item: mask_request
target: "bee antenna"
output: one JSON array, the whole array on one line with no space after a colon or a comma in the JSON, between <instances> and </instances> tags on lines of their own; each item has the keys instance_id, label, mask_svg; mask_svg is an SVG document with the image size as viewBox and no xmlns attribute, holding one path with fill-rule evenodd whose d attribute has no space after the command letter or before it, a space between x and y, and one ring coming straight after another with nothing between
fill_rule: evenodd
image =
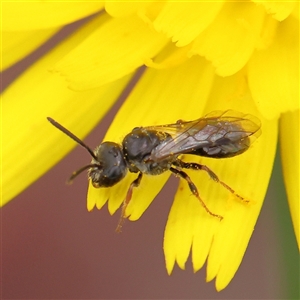
<instances>
[{"instance_id":1,"label":"bee antenna","mask_svg":"<svg viewBox=\"0 0 300 300\"><path fill-rule=\"evenodd\" d=\"M73 172L69 179L67 180L67 184L72 184L73 181L75 177L76 177L85 170L88 169L95 167L99 168L100 170L101 166L98 164L90 164L88 165L87 165Z\"/></svg>"},{"instance_id":2,"label":"bee antenna","mask_svg":"<svg viewBox=\"0 0 300 300\"><path fill-rule=\"evenodd\" d=\"M97 160L97 158L92 150L81 140L67 129L53 119L49 117L47 117L47 119L51 124L64 133L80 145L87 150L94 159ZM78 174L82 171L81 169L79 170L80 172L76 174ZM85 167L88 168L88 166ZM72 174L71 178L73 176Z\"/></svg>"}]
</instances>

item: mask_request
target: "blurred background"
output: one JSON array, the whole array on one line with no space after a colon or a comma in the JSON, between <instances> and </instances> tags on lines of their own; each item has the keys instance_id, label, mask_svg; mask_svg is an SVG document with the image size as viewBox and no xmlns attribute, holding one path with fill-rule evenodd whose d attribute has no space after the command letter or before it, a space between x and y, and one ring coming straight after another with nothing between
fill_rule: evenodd
<instances>
[{"instance_id":1,"label":"blurred background","mask_svg":"<svg viewBox=\"0 0 300 300\"><path fill-rule=\"evenodd\" d=\"M229 286L221 292L216 292L214 282L205 283L206 272L205 267L194 275L190 261L187 262L186 270L182 271L176 266L171 276L167 275L162 247L164 230L168 215L179 180L173 176L140 220L134 222L126 221L122 234L116 234L115 230L119 217L119 212L110 217L106 205L101 211L95 210L89 213L86 208L87 178L83 175L78 177L71 187L65 184L66 180L74 170L90 162L90 158L84 149L77 147L72 153L26 190L1 209L1 248L2 252L1 265L1 299L151 299L299 299L299 256L288 207L282 176L279 153L277 154L269 189L258 221L241 265ZM93 148L101 142L109 125L122 102L122 98L84 141ZM14 79L35 59L55 42L55 40L3 74L2 82L4 86Z\"/></svg>"}]
</instances>

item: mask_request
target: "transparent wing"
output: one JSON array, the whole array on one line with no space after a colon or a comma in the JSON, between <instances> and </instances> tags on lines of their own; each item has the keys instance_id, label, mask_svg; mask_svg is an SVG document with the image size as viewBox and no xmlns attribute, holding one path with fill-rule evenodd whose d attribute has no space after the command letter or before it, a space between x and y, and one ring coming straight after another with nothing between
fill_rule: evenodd
<instances>
[{"instance_id":1,"label":"transparent wing","mask_svg":"<svg viewBox=\"0 0 300 300\"><path fill-rule=\"evenodd\" d=\"M155 161L160 161L172 155L187 154L191 154L219 158L235 156L247 150L252 142L260 135L260 121L254 116L248 114L244 114L231 110L226 111L215 111L208 114L204 117L193 121L184 121L180 120L173 124L146 127L145 130L153 130L169 134L170 138L158 145L151 153L149 159Z\"/></svg>"}]
</instances>

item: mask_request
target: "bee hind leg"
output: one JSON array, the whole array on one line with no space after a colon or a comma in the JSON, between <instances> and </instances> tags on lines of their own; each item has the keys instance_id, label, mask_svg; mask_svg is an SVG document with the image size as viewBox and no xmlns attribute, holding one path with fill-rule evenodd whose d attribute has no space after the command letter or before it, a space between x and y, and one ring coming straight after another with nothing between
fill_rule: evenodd
<instances>
[{"instance_id":1,"label":"bee hind leg","mask_svg":"<svg viewBox=\"0 0 300 300\"><path fill-rule=\"evenodd\" d=\"M142 173L139 173L138 177L131 183L128 190L125 198L122 205L121 216L118 223L116 230L116 232L120 233L122 231L122 227L126 218L125 212L128 205L132 197L133 189L136 187L138 187L141 181L142 177Z\"/></svg>"},{"instance_id":2,"label":"bee hind leg","mask_svg":"<svg viewBox=\"0 0 300 300\"><path fill-rule=\"evenodd\" d=\"M174 164L175 165L180 167L183 168L195 170L202 170L206 172L207 172L211 179L220 184L230 192L236 196L241 202L248 204L250 201L241 196L242 195L237 194L235 190L234 190L229 186L218 178L218 176L209 168L207 166L196 163L187 163L182 161L178 159Z\"/></svg>"},{"instance_id":3,"label":"bee hind leg","mask_svg":"<svg viewBox=\"0 0 300 300\"><path fill-rule=\"evenodd\" d=\"M220 219L221 221L223 218L223 217L210 211L209 209L199 195L198 190L197 188L188 175L184 172L175 168L171 167L170 170L173 174L182 178L187 181L188 184L190 189L193 194L200 202L200 203L206 211L206 212L212 216Z\"/></svg>"}]
</instances>

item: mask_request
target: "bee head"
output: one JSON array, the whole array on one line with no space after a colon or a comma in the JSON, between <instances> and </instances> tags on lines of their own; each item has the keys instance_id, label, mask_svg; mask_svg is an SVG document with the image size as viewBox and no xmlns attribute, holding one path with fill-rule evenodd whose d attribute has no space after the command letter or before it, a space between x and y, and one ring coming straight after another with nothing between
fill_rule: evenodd
<instances>
[{"instance_id":1,"label":"bee head","mask_svg":"<svg viewBox=\"0 0 300 300\"><path fill-rule=\"evenodd\" d=\"M97 147L94 152L95 158L94 156L88 172L89 177L92 183L95 188L104 187L110 187L114 185L123 179L127 172L127 167L126 162L124 158L123 153L121 146L115 143L111 142L104 142Z\"/></svg>"},{"instance_id":2,"label":"bee head","mask_svg":"<svg viewBox=\"0 0 300 300\"><path fill-rule=\"evenodd\" d=\"M127 173L127 165L123 153L121 146L115 143L111 142L105 142L101 144L93 151L82 141L67 129L53 119L48 117L48 121L54 126L61 131L71 138L80 145L87 150L92 157L92 161L91 164L87 165L72 173L68 183L72 182L74 178L84 171L88 169L88 176L92 183L95 188L104 187L109 187L114 185L120 181Z\"/></svg>"}]
</instances>

